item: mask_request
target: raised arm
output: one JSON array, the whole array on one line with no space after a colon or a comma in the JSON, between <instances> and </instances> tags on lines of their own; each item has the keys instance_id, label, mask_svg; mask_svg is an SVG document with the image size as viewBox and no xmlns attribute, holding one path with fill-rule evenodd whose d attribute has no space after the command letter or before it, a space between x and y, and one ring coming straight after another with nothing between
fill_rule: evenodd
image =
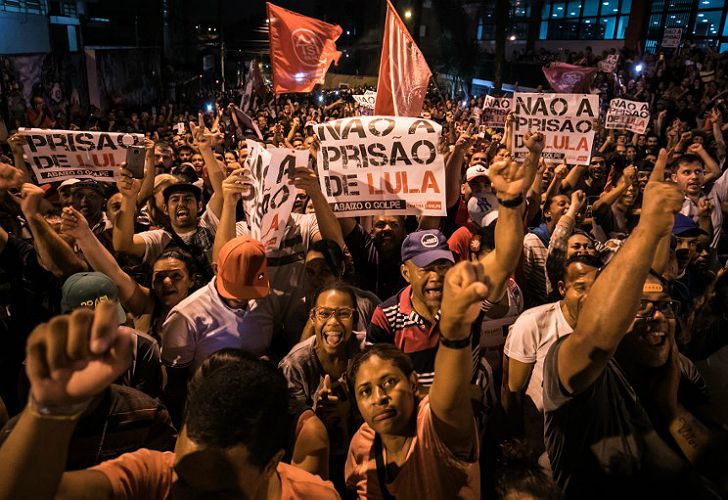
<instances>
[{"instance_id":1,"label":"raised arm","mask_svg":"<svg viewBox=\"0 0 728 500\"><path fill-rule=\"evenodd\" d=\"M21 208L33 235L33 243L40 260L46 268L57 277L64 277L79 272L87 271L85 263L75 255L74 251L64 239L53 229L40 212L38 208L44 194L41 188L32 184L27 183L22 186L23 198L21 202Z\"/></svg>"},{"instance_id":2,"label":"raised arm","mask_svg":"<svg viewBox=\"0 0 728 500\"><path fill-rule=\"evenodd\" d=\"M145 159L144 174L137 202L138 202L141 207L153 194L155 175L155 163L154 151L155 143L150 139L144 139L145 153Z\"/></svg>"},{"instance_id":3,"label":"raised arm","mask_svg":"<svg viewBox=\"0 0 728 500\"><path fill-rule=\"evenodd\" d=\"M225 178L225 173L223 168L218 163L217 159L215 158L213 148L223 143L224 139L224 135L218 130L218 122L219 118L215 120L211 131L205 127L203 114L199 112L197 126L193 121L189 122L190 129L199 149L205 163L209 182L214 194L208 202L208 208L219 218L221 215L222 206L223 202L222 197L222 183Z\"/></svg>"},{"instance_id":4,"label":"raised arm","mask_svg":"<svg viewBox=\"0 0 728 500\"><path fill-rule=\"evenodd\" d=\"M576 394L588 389L601 374L620 343L636 313L645 280L649 272L659 240L671 231L674 215L682 207L683 195L676 185L662 181L664 177L664 162L657 163L645 188L640 222L610 263L598 277L591 289L580 312L575 330L564 342L559 351L557 368L560 381L568 393ZM663 148L659 155L667 155Z\"/></svg>"},{"instance_id":5,"label":"raised arm","mask_svg":"<svg viewBox=\"0 0 728 500\"><path fill-rule=\"evenodd\" d=\"M334 241L343 249L345 245L342 229L326 199L321 189L318 178L313 170L307 167L296 167L294 177L294 186L299 189L303 189L311 200L319 228L322 239L329 239Z\"/></svg>"},{"instance_id":6,"label":"raised arm","mask_svg":"<svg viewBox=\"0 0 728 500\"><path fill-rule=\"evenodd\" d=\"M131 178L131 172L122 168L117 183L118 190L122 195L121 207L113 229L113 246L115 251L141 257L146 253L146 244L142 238L134 234L134 220L136 215L138 195L141 187L141 180Z\"/></svg>"},{"instance_id":7,"label":"raised arm","mask_svg":"<svg viewBox=\"0 0 728 500\"><path fill-rule=\"evenodd\" d=\"M72 236L86 259L94 270L102 273L109 277L119 288L119 295L122 305L134 315L139 315L152 312L153 306L152 298L149 289L140 285L125 272L121 268L111 253L103 246L90 229L84 215L71 207L64 207L62 215L62 233Z\"/></svg>"},{"instance_id":8,"label":"raised arm","mask_svg":"<svg viewBox=\"0 0 728 500\"><path fill-rule=\"evenodd\" d=\"M562 182L561 187L563 189L573 191L577 186L582 177L587 173L588 169L587 165L574 165L568 173Z\"/></svg>"},{"instance_id":9,"label":"raised arm","mask_svg":"<svg viewBox=\"0 0 728 500\"><path fill-rule=\"evenodd\" d=\"M15 134L8 138L8 143L12 151L14 166L22 171L25 175L25 179L29 181L33 178L30 170L24 159L23 145L25 144L25 140L22 136Z\"/></svg>"},{"instance_id":10,"label":"raised arm","mask_svg":"<svg viewBox=\"0 0 728 500\"><path fill-rule=\"evenodd\" d=\"M64 473L69 442L78 419L92 397L101 392L127 369L132 359L132 337L117 328L115 302L101 302L94 311L82 307L67 316L60 316L37 327L29 337L26 349L26 370L31 386L30 402L21 415L16 426L0 448L0 499L35 498L52 498L60 491L68 498L90 498L89 489L95 498L112 498L111 485L100 472L80 471Z\"/></svg>"},{"instance_id":11,"label":"raised arm","mask_svg":"<svg viewBox=\"0 0 728 500\"><path fill-rule=\"evenodd\" d=\"M554 176L551 181L546 191L542 197L544 201L549 199L559 193L563 184L564 179L568 173L568 167L563 163L556 166L554 170Z\"/></svg>"},{"instance_id":12,"label":"raised arm","mask_svg":"<svg viewBox=\"0 0 728 500\"><path fill-rule=\"evenodd\" d=\"M435 426L440 438L456 456L468 457L472 452L476 437L475 425L469 391L470 382L472 375L472 353L469 341L452 344L469 338L471 326L480 311L480 304L488 293L487 280L483 264L463 261L454 266L445 276L442 306L442 316L440 322L441 341L435 358L435 376L429 395Z\"/></svg>"},{"instance_id":13,"label":"raised arm","mask_svg":"<svg viewBox=\"0 0 728 500\"><path fill-rule=\"evenodd\" d=\"M491 165L489 175L492 187L499 201L498 216L495 231L495 250L481 259L482 264L488 271L489 282L487 299L494 304L504 299L506 282L516 269L522 252L524 232L523 218L525 209L524 196L527 189L531 186L544 145L544 138L541 133L524 135L524 141L529 150L529 156L519 164L513 161L495 163Z\"/></svg>"},{"instance_id":14,"label":"raised arm","mask_svg":"<svg viewBox=\"0 0 728 500\"><path fill-rule=\"evenodd\" d=\"M694 143L687 147L687 152L697 156L702 160L705 166L705 174L704 178L706 184L719 178L722 173L720 166L710 155L700 143Z\"/></svg>"},{"instance_id":15,"label":"raised arm","mask_svg":"<svg viewBox=\"0 0 728 500\"><path fill-rule=\"evenodd\" d=\"M576 222L576 218L579 212L586 202L586 197L584 191L578 190L571 193L571 202L567 211L560 219L555 228L549 242L546 265L547 276L551 279L555 276L559 276L566 260L567 248L567 243L569 238L573 233Z\"/></svg>"},{"instance_id":16,"label":"raised arm","mask_svg":"<svg viewBox=\"0 0 728 500\"><path fill-rule=\"evenodd\" d=\"M446 178L446 207L450 208L456 204L460 198L460 190L462 179L462 169L465 157L465 153L472 144L472 138L466 133L462 133L458 139L451 154L449 155L445 164Z\"/></svg>"},{"instance_id":17,"label":"raised arm","mask_svg":"<svg viewBox=\"0 0 728 500\"><path fill-rule=\"evenodd\" d=\"M634 166L629 166L624 169L622 177L617 182L615 188L609 191L605 191L593 205L593 211L598 212L612 206L624 193L630 185L634 184L636 177L636 170Z\"/></svg>"},{"instance_id":18,"label":"raised arm","mask_svg":"<svg viewBox=\"0 0 728 500\"><path fill-rule=\"evenodd\" d=\"M223 204L220 218L215 235L212 257L213 262L217 262L218 255L223 246L229 241L236 237L236 210L238 202L243 195L251 195L250 187L252 180L249 169L243 168L233 171L223 182L222 187L222 192Z\"/></svg>"}]
</instances>

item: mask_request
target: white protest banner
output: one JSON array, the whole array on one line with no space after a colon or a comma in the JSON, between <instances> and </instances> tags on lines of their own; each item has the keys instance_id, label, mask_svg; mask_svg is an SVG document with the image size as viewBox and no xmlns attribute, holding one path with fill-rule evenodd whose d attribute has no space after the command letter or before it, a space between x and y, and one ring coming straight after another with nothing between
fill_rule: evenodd
<instances>
[{"instance_id":1,"label":"white protest banner","mask_svg":"<svg viewBox=\"0 0 728 500\"><path fill-rule=\"evenodd\" d=\"M23 149L39 184L44 184L74 178L94 178L99 181L113 182L115 174L121 164L126 161L126 151L129 146L143 144L144 135L106 132L76 131L41 129L21 129L18 133L26 140Z\"/></svg>"},{"instance_id":2,"label":"white protest banner","mask_svg":"<svg viewBox=\"0 0 728 500\"><path fill-rule=\"evenodd\" d=\"M606 115L606 124L605 128L627 130L640 134L645 134L650 118L650 112L648 103L633 101L619 98L615 98L610 101L609 108Z\"/></svg>"},{"instance_id":3,"label":"white protest banner","mask_svg":"<svg viewBox=\"0 0 728 500\"><path fill-rule=\"evenodd\" d=\"M614 73L616 69L618 63L619 55L617 54L610 54L603 60L598 62L599 71L606 73Z\"/></svg>"},{"instance_id":4,"label":"white protest banner","mask_svg":"<svg viewBox=\"0 0 728 500\"><path fill-rule=\"evenodd\" d=\"M366 93L361 95L352 95L356 102L362 107L366 108L373 109L376 101L376 92L366 91L370 93Z\"/></svg>"},{"instance_id":5,"label":"white protest banner","mask_svg":"<svg viewBox=\"0 0 728 500\"><path fill-rule=\"evenodd\" d=\"M678 48L680 45L682 33L682 28L665 28L661 45L661 47L666 48Z\"/></svg>"},{"instance_id":6,"label":"white protest banner","mask_svg":"<svg viewBox=\"0 0 728 500\"><path fill-rule=\"evenodd\" d=\"M545 137L544 160L559 161L574 165L589 165L594 138L594 123L599 114L599 96L589 94L568 94L514 93L513 146L513 152L516 157L521 158L527 156L527 149L523 142L523 135L529 131L541 131Z\"/></svg>"},{"instance_id":7,"label":"white protest banner","mask_svg":"<svg viewBox=\"0 0 728 500\"><path fill-rule=\"evenodd\" d=\"M446 214L445 199L445 179L444 160L437 147L441 132L441 126L432 121L414 117L363 116L341 119L317 125L314 130L321 142L317 159L319 178L323 192L336 215L342 217L377 214L388 215L425 215L442 216Z\"/></svg>"},{"instance_id":8,"label":"white protest banner","mask_svg":"<svg viewBox=\"0 0 728 500\"><path fill-rule=\"evenodd\" d=\"M506 116L510 111L512 107L512 98L502 97L485 96L481 123L488 128L502 128L505 126Z\"/></svg>"},{"instance_id":9,"label":"white protest banner","mask_svg":"<svg viewBox=\"0 0 728 500\"><path fill-rule=\"evenodd\" d=\"M246 164L254 181L252 191L243 197L243 207L250 230L250 236L263 244L267 251L277 250L280 246L296 196L296 188L288 182L293 176L296 167L308 167L309 150L297 150L282 148L274 148L266 149L257 141L245 140L248 146L249 154Z\"/></svg>"}]
</instances>

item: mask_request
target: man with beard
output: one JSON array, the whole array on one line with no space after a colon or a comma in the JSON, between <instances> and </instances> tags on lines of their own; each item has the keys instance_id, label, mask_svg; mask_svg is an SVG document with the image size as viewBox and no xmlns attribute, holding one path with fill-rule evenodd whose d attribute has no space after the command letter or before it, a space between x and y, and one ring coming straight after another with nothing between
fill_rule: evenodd
<instances>
[{"instance_id":1,"label":"man with beard","mask_svg":"<svg viewBox=\"0 0 728 500\"><path fill-rule=\"evenodd\" d=\"M218 194L214 194L203 214L198 217L201 206L201 190L196 186L186 183L171 184L163 190L165 214L169 216L169 226L163 229L157 229L134 234L134 221L137 199L141 185L139 180L131 178L129 170L123 169L117 185L123 197L121 208L117 218L117 224L113 230L114 249L119 252L141 257L148 263L154 262L164 249L171 245L177 246L191 254L207 279L212 278L212 251L215 233L218 223L218 215L215 211L215 207L220 207L221 203L214 201Z\"/></svg>"},{"instance_id":2,"label":"man with beard","mask_svg":"<svg viewBox=\"0 0 728 500\"><path fill-rule=\"evenodd\" d=\"M565 490L566 498L600 498L635 497L643 495L674 497L695 496L697 483L692 481L690 464L701 460L712 438L711 433L695 415L699 394L694 366L678 352L675 340L677 305L671 298L663 279L650 271L659 243L669 234L683 197L677 187L664 181L664 162L658 162L645 191L641 220L622 248L597 278L580 308L574 332L556 341L549 350L544 365L543 391L545 415L545 440L556 482Z\"/></svg>"},{"instance_id":3,"label":"man with beard","mask_svg":"<svg viewBox=\"0 0 728 500\"><path fill-rule=\"evenodd\" d=\"M154 150L156 174L166 173L170 172L174 163L173 150L171 146L164 142L157 142L155 145Z\"/></svg>"},{"instance_id":4,"label":"man with beard","mask_svg":"<svg viewBox=\"0 0 728 500\"><path fill-rule=\"evenodd\" d=\"M404 216L375 216L373 222L371 233L367 233L361 225L351 218L343 218L339 219L345 242L352 256L355 268L360 279L359 286L364 289L372 292L379 297L390 297L407 285L400 271L400 249L406 234Z\"/></svg>"},{"instance_id":5,"label":"man with beard","mask_svg":"<svg viewBox=\"0 0 728 500\"><path fill-rule=\"evenodd\" d=\"M711 218L713 233L712 247L716 249L720 238L722 229L723 215L720 204L728 200L728 169L715 182L709 192L706 193L703 187L705 183L705 170L703 160L697 156L690 153L679 158L673 169L672 180L677 183L685 194L683 203L680 213L692 218L697 223L699 219L701 198L707 197L712 206Z\"/></svg>"},{"instance_id":6,"label":"man with beard","mask_svg":"<svg viewBox=\"0 0 728 500\"><path fill-rule=\"evenodd\" d=\"M93 179L83 179L71 186L71 206L83 214L87 221L90 228L93 233L106 248L113 252L112 233L113 226L103 210L106 205L106 198L103 185Z\"/></svg>"},{"instance_id":7,"label":"man with beard","mask_svg":"<svg viewBox=\"0 0 728 500\"><path fill-rule=\"evenodd\" d=\"M594 199L598 198L603 191L606 185L608 173L605 158L599 154L591 156L589 167L578 165L571 170L563 182L562 188L568 191L572 191L581 190L587 195L587 203L591 204ZM583 176L586 172L586 177Z\"/></svg>"}]
</instances>

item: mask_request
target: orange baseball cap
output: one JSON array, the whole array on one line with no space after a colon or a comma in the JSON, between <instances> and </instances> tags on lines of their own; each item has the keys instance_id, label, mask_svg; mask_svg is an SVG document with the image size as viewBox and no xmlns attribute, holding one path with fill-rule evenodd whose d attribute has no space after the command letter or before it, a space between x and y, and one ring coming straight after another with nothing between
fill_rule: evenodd
<instances>
[{"instance_id":1,"label":"orange baseball cap","mask_svg":"<svg viewBox=\"0 0 728 500\"><path fill-rule=\"evenodd\" d=\"M246 236L241 236L233 239L224 245L219 254L216 281L216 287L220 295L224 298L234 300L245 300L265 297L269 291L269 281L267 271L267 261L264 247L261 243Z\"/></svg>"}]
</instances>

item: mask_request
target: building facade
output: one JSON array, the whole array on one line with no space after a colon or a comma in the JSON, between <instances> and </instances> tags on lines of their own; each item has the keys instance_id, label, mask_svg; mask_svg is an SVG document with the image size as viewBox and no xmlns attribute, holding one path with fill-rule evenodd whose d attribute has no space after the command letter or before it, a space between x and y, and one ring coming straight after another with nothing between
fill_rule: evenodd
<instances>
[{"instance_id":1,"label":"building facade","mask_svg":"<svg viewBox=\"0 0 728 500\"><path fill-rule=\"evenodd\" d=\"M585 40L596 51L606 48L620 48L624 46L649 52L658 51L666 28L682 28L682 40L703 47L710 47L721 52L728 51L728 3L724 0L584 0L512 0L506 38L510 50L522 48L556 50L560 49L577 50L583 49ZM476 38L485 49L492 46L495 40L495 18L496 0L486 0L477 3Z\"/></svg>"}]
</instances>

